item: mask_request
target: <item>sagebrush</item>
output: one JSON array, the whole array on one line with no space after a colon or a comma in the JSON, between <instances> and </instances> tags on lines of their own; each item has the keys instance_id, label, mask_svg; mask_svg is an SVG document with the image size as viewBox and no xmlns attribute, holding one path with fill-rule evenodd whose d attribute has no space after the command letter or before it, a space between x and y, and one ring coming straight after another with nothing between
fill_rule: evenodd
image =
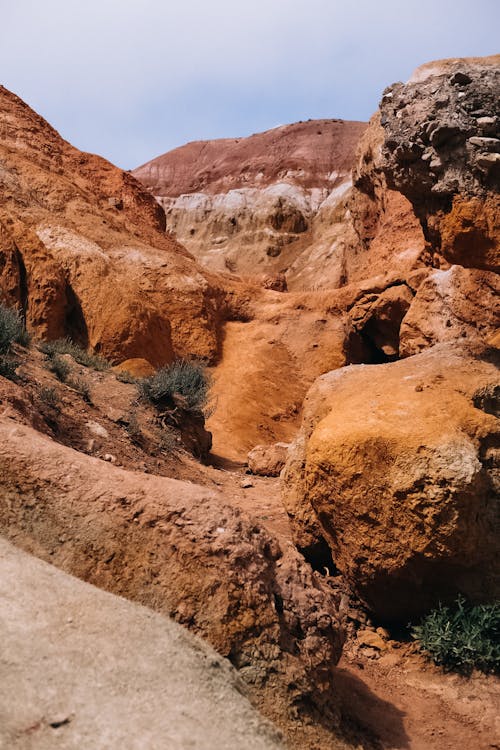
<instances>
[{"instance_id":1,"label":"sagebrush","mask_svg":"<svg viewBox=\"0 0 500 750\"><path fill-rule=\"evenodd\" d=\"M48 406L53 407L57 407L60 401L60 397L56 389L52 387L41 387L39 393L39 397L42 402Z\"/></svg>"},{"instance_id":2,"label":"sagebrush","mask_svg":"<svg viewBox=\"0 0 500 750\"><path fill-rule=\"evenodd\" d=\"M210 379L205 367L201 362L188 360L179 360L161 369L152 376L142 379L139 383L139 390L142 397L148 400L158 408L167 407L172 404L175 395L179 395L184 399L187 410L195 412L202 412L207 408L210 386Z\"/></svg>"},{"instance_id":3,"label":"sagebrush","mask_svg":"<svg viewBox=\"0 0 500 750\"><path fill-rule=\"evenodd\" d=\"M26 346L29 344L30 337L26 330L23 318L18 310L9 307L0 302L0 354L7 354L14 342Z\"/></svg>"},{"instance_id":4,"label":"sagebrush","mask_svg":"<svg viewBox=\"0 0 500 750\"><path fill-rule=\"evenodd\" d=\"M18 365L18 361L10 357L7 357L3 355L0 355L0 376L12 381L17 381L17 375L16 370Z\"/></svg>"},{"instance_id":5,"label":"sagebrush","mask_svg":"<svg viewBox=\"0 0 500 750\"><path fill-rule=\"evenodd\" d=\"M80 365L100 371L104 371L110 367L110 363L102 356L89 351L75 343L70 338L63 338L54 341L46 342L42 342L39 346L41 351L51 358L64 354L68 354Z\"/></svg>"},{"instance_id":6,"label":"sagebrush","mask_svg":"<svg viewBox=\"0 0 500 750\"><path fill-rule=\"evenodd\" d=\"M412 635L434 662L448 669L468 674L475 668L487 672L500 672L500 602L475 605L466 602L464 598L459 597L454 607L440 605L423 619L419 625L412 628Z\"/></svg>"},{"instance_id":7,"label":"sagebrush","mask_svg":"<svg viewBox=\"0 0 500 750\"><path fill-rule=\"evenodd\" d=\"M92 399L91 390L89 384L82 378L74 377L66 381L68 386L70 387L82 396L83 400L89 404L92 404Z\"/></svg>"},{"instance_id":8,"label":"sagebrush","mask_svg":"<svg viewBox=\"0 0 500 750\"><path fill-rule=\"evenodd\" d=\"M52 373L62 382L66 382L67 379L71 371L71 368L68 362L61 357L57 355L50 358L49 368Z\"/></svg>"}]
</instances>

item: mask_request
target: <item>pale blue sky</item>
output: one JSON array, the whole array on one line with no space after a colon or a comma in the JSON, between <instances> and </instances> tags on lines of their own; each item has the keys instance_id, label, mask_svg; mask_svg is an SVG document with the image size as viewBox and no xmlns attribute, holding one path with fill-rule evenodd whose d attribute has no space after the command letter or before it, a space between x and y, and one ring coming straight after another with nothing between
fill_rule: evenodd
<instances>
[{"instance_id":1,"label":"pale blue sky","mask_svg":"<svg viewBox=\"0 0 500 750\"><path fill-rule=\"evenodd\" d=\"M123 168L132 168L188 140L246 135L289 122L311 118L332 117L367 120L377 106L383 88L396 80L406 80L416 66L431 59L500 53L500 0L342 0L255 0L248 2L229 0L0 0L0 82L23 98L78 148L101 154Z\"/></svg>"}]
</instances>

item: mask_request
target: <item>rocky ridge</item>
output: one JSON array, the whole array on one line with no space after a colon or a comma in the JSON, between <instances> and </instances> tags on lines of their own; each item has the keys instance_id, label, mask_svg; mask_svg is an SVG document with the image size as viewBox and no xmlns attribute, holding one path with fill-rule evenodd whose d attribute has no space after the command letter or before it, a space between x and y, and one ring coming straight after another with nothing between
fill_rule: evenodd
<instances>
[{"instance_id":1,"label":"rocky ridge","mask_svg":"<svg viewBox=\"0 0 500 750\"><path fill-rule=\"evenodd\" d=\"M208 359L215 358L219 346L221 295L209 282L183 247L165 234L165 218L162 209L132 176L98 157L80 152L62 139L57 132L17 97L2 87L0 91L0 153L2 164L0 179L0 282L5 301L20 306L29 328L39 336L52 339L66 335L116 361L141 356L158 366L189 353Z\"/></svg>"},{"instance_id":2,"label":"rocky ridge","mask_svg":"<svg viewBox=\"0 0 500 750\"><path fill-rule=\"evenodd\" d=\"M498 263L499 252L498 197L500 188L494 158L481 162L481 148L495 149L499 57L438 62L418 70L408 84L396 84L384 91L380 116L374 117L364 137L352 195L354 222L367 257L377 252L378 232L399 190L409 202L426 238L419 268L403 275L349 308L353 328L377 350L389 359L407 358L401 361L372 367L348 367L318 379L306 398L302 430L290 448L285 474L284 500L296 531L296 541L312 560L329 548L335 561L373 613L386 621L419 616L441 600L451 600L461 591L475 601L493 600L499 593L493 501L498 492L498 357L495 343L500 319Z\"/></svg>"},{"instance_id":3,"label":"rocky ridge","mask_svg":"<svg viewBox=\"0 0 500 750\"><path fill-rule=\"evenodd\" d=\"M499 200L500 174L500 55L478 60L452 60L437 62L417 70L407 84L397 83L385 90L381 103L381 122L385 132L382 168L390 187L403 193L410 201L421 224L431 252L453 264L493 271L500 270L498 245L500 206Z\"/></svg>"}]
</instances>

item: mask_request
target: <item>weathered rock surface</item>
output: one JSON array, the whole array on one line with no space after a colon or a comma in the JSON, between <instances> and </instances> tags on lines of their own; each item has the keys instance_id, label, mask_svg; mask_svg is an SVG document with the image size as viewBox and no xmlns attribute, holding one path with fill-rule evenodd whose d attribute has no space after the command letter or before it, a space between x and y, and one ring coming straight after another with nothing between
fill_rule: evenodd
<instances>
[{"instance_id":1,"label":"weathered rock surface","mask_svg":"<svg viewBox=\"0 0 500 750\"><path fill-rule=\"evenodd\" d=\"M0 634L2 645L0 660L0 746L14 750L79 750L84 747L100 750L140 750L159 747L180 750L190 747L199 750L231 750L238 746L258 750L283 747L275 731L261 718L245 697L245 687L232 667L206 644L169 619L88 585L29 555L0 538Z\"/></svg>"},{"instance_id":2,"label":"weathered rock surface","mask_svg":"<svg viewBox=\"0 0 500 750\"><path fill-rule=\"evenodd\" d=\"M337 619L337 604L331 592L290 545L283 546L240 512L224 504L214 493L190 483L124 470L64 447L23 425L4 417L0 422L1 530L8 538L26 550L87 581L169 615L209 640L219 653L230 658L249 687L252 701L279 724L288 725L288 713L292 708L300 713L320 710L324 719L333 727L337 717L330 676L341 652L343 635Z\"/></svg>"},{"instance_id":3,"label":"weathered rock surface","mask_svg":"<svg viewBox=\"0 0 500 750\"><path fill-rule=\"evenodd\" d=\"M365 123L336 120L314 120L281 127L245 138L191 143L167 153L134 170L134 174L163 205L167 216L167 228L205 265L216 270L226 270L254 276L286 272L289 289L328 285L313 266L320 261L325 274L338 276L339 257L345 244L345 204L357 141L366 127Z\"/></svg>"},{"instance_id":4,"label":"weathered rock surface","mask_svg":"<svg viewBox=\"0 0 500 750\"><path fill-rule=\"evenodd\" d=\"M327 539L335 563L362 599L381 619L404 621L461 592L475 601L499 596L500 575L497 544L498 514L500 421L494 414L498 407L498 371L491 359L495 351L481 349L473 353L455 346L439 345L417 356L377 367L355 366L327 374L317 381L306 398L304 423L285 470L285 500L299 546L306 549Z\"/></svg>"},{"instance_id":5,"label":"weathered rock surface","mask_svg":"<svg viewBox=\"0 0 500 750\"><path fill-rule=\"evenodd\" d=\"M155 370L149 361L143 358L133 358L122 361L114 368L118 373L127 374L135 378L145 378L154 374Z\"/></svg>"},{"instance_id":6,"label":"weathered rock surface","mask_svg":"<svg viewBox=\"0 0 500 750\"><path fill-rule=\"evenodd\" d=\"M349 361L347 343L350 327L345 315L345 305L342 299L341 309L333 308L331 295L282 294L262 291L254 294L252 305L257 313L249 320L233 321L226 323L220 364L215 368L212 391L213 402L218 406L206 423L214 436L214 454L245 462L249 451L256 445L291 441L299 425L301 404L308 389L316 377L328 370L343 366Z\"/></svg>"},{"instance_id":7,"label":"weathered rock surface","mask_svg":"<svg viewBox=\"0 0 500 750\"><path fill-rule=\"evenodd\" d=\"M271 445L258 445L250 451L247 458L249 470L254 474L265 476L278 476L285 464L289 445L285 443L275 443Z\"/></svg>"},{"instance_id":8,"label":"weathered rock surface","mask_svg":"<svg viewBox=\"0 0 500 750\"><path fill-rule=\"evenodd\" d=\"M0 183L0 296L23 310L32 331L46 339L68 335L83 345L93 347L118 364L127 360L137 376L145 369L129 362L143 359L155 368L179 356L195 356L217 365L215 391L217 411L209 425L225 445L224 455L241 461L255 444L290 440L297 426L300 404L310 384L321 373L350 361L364 361L372 356L370 351L350 356L348 308L358 296L356 288L346 293L343 304L333 305L328 296L283 294L287 280L278 273L262 279L261 286L203 272L181 246L165 235L161 209L134 178L97 157L83 154L62 140L50 126L11 93L1 89L0 150L4 167ZM286 177L286 186L313 192L331 193L320 212L324 219L321 231L343 234L344 220L330 219L336 211L337 182L348 174L357 135L365 127L327 121L320 136L311 122L255 137L248 153L250 181L256 190L264 190L266 180L257 180L261 158L267 153L269 186ZM300 265L309 286L331 286L342 283L342 263L334 253L328 262L321 254ZM224 190L235 178L235 159L223 160L213 176L213 190ZM265 150L270 138L276 147ZM378 294L388 283L377 284ZM216 435L213 447L220 451Z\"/></svg>"},{"instance_id":9,"label":"weathered rock surface","mask_svg":"<svg viewBox=\"0 0 500 750\"><path fill-rule=\"evenodd\" d=\"M455 342L467 339L487 342L500 326L500 275L493 273L455 265L446 270L436 270L429 275L418 288L417 292L403 320L399 334L399 356L410 356L441 342Z\"/></svg>"},{"instance_id":10,"label":"weathered rock surface","mask_svg":"<svg viewBox=\"0 0 500 750\"><path fill-rule=\"evenodd\" d=\"M374 277L382 277L389 281L406 280L415 270L430 265L430 255L426 253L424 237L420 223L409 200L399 192L389 188L383 169L382 149L384 142L384 130L380 123L380 111L371 118L369 125L360 140L352 175L353 187L349 195L347 206L354 234L344 255L343 265L346 282L354 285Z\"/></svg>"},{"instance_id":11,"label":"weathered rock surface","mask_svg":"<svg viewBox=\"0 0 500 750\"><path fill-rule=\"evenodd\" d=\"M499 251L500 223L500 120L498 116L500 101L500 55L483 58L439 61L419 68L407 84L397 83L385 90L380 107L384 136L382 168L390 188L398 190L409 199L421 223L430 250L435 256L436 264L441 256L451 263L494 271L500 270Z\"/></svg>"}]
</instances>

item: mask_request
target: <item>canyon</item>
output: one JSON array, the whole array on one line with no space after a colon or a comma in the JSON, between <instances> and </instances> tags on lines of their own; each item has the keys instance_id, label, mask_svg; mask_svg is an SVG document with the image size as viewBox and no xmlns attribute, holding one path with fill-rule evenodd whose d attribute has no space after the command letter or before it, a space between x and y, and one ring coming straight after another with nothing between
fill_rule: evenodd
<instances>
[{"instance_id":1,"label":"canyon","mask_svg":"<svg viewBox=\"0 0 500 750\"><path fill-rule=\"evenodd\" d=\"M142 672L127 722L136 746L208 747L377 748L485 748L494 746L498 682L494 675L453 676L428 663L409 640L406 628L432 609L461 595L476 603L499 599L498 500L500 489L500 421L499 416L500 60L498 56L432 62L419 68L408 82L388 86L370 123L320 119L286 125L249 137L190 143L127 173L72 146L17 96L0 86L0 301L4 309L17 309L32 338L3 353L16 369L0 380L0 555L3 639L12 655L0 658L0 746L41 750L51 747L121 747L122 729L111 723L108 745L99 740L113 712L120 681L133 684L142 658L152 679ZM178 394L162 413L143 396L143 378L185 359L204 365L211 381L208 410L193 415ZM95 699L66 675L75 668L71 639L61 622L68 617L86 655L94 638L115 667L106 672L99 720L91 719ZM174 650L184 673L175 737L157 714L171 709L161 693L180 694L167 665ZM35 697L29 683L40 684L43 658L54 660L50 632L62 642L52 689ZM120 624L131 623L120 638L127 675L116 673L116 646L102 632ZM213 738L203 716L217 710L221 735ZM21 644L16 629L40 640L38 654ZM77 347L55 354L46 345L66 337ZM21 712L8 701L15 689L28 696ZM79 350L98 355L99 368L78 357ZM164 660L157 664L147 639L152 638ZM34 612L43 612L43 633L34 627Z\"/></svg>"}]
</instances>

